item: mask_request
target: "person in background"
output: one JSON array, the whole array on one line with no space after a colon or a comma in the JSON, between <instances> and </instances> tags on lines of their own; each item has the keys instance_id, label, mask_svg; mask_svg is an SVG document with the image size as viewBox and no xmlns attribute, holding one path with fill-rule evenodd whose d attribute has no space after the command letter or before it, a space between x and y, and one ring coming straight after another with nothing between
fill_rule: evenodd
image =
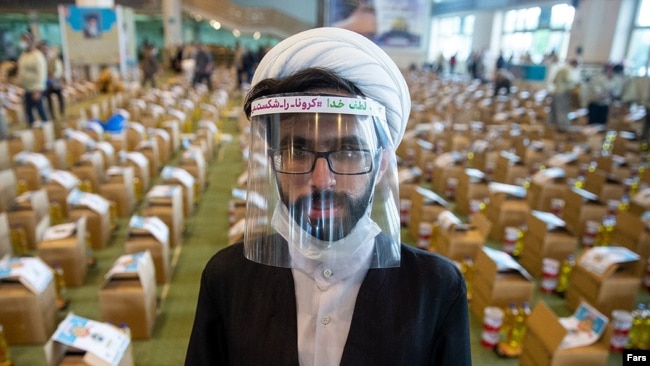
<instances>
[{"instance_id":1,"label":"person in background","mask_svg":"<svg viewBox=\"0 0 650 366\"><path fill-rule=\"evenodd\" d=\"M63 65L57 47L49 47L48 42L43 41L39 44L39 48L46 58L47 62L47 78L45 94L51 119L54 121L58 120L55 110L52 96L55 95L57 99L58 105L59 117L63 118L65 114L65 103L63 95Z\"/></svg>"},{"instance_id":2,"label":"person in background","mask_svg":"<svg viewBox=\"0 0 650 366\"><path fill-rule=\"evenodd\" d=\"M43 95L46 88L47 74L47 62L45 57L42 52L37 49L35 40L33 34L29 32L26 32L21 35L21 46L24 50L17 62L17 84L24 89L24 104L26 117L28 126L31 127L35 120L33 109L36 109L42 121L48 121L43 103Z\"/></svg>"},{"instance_id":3,"label":"person in background","mask_svg":"<svg viewBox=\"0 0 650 366\"><path fill-rule=\"evenodd\" d=\"M344 29L331 27L310 29L287 38L268 52L258 65L243 108L251 123L251 156L261 157L249 160L249 170L258 177L249 181L245 236L243 242L231 245L215 254L204 268L195 316L186 357L185 365L427 365L471 365L467 291L460 270L447 258L401 243L396 150L404 134L410 113L411 97L402 73L386 53L366 37Z\"/></svg>"},{"instance_id":4,"label":"person in background","mask_svg":"<svg viewBox=\"0 0 650 366\"><path fill-rule=\"evenodd\" d=\"M142 71L143 75L141 86L144 88L148 82L152 88L156 88L156 81L155 79L159 71L159 63L157 59L157 50L155 46L149 44L144 47L142 54L142 59L140 62L140 67Z\"/></svg>"},{"instance_id":5,"label":"person in background","mask_svg":"<svg viewBox=\"0 0 650 366\"><path fill-rule=\"evenodd\" d=\"M621 99L625 81L623 65L619 64L615 65L607 64L603 67L603 72L599 74L592 76L587 85L587 92L588 124L599 124L603 125L607 123L609 114L610 104Z\"/></svg>"},{"instance_id":6,"label":"person in background","mask_svg":"<svg viewBox=\"0 0 650 366\"><path fill-rule=\"evenodd\" d=\"M566 64L559 68L553 79L553 91L548 122L550 125L554 125L558 131L563 132L567 130L570 123L568 115L572 108L572 97L574 88L578 85L579 81L574 71L578 66L578 60L572 59Z\"/></svg>"},{"instance_id":7,"label":"person in background","mask_svg":"<svg viewBox=\"0 0 650 366\"><path fill-rule=\"evenodd\" d=\"M196 52L194 56L195 64L193 81L191 86L196 87L197 84L205 82L209 90L212 90L211 79L212 74L214 66L214 61L213 56L210 50L203 44L197 44L196 48Z\"/></svg>"}]
</instances>

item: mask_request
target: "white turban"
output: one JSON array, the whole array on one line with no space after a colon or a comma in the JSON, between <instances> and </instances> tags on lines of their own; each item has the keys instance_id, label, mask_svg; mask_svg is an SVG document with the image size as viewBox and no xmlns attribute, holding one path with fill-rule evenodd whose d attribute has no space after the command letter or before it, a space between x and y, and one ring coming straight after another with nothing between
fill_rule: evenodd
<instances>
[{"instance_id":1,"label":"white turban","mask_svg":"<svg viewBox=\"0 0 650 366\"><path fill-rule=\"evenodd\" d=\"M252 88L261 80L269 78L284 78L309 67L317 67L329 69L353 83L362 91L364 95L381 103L386 109L388 125L394 146L398 145L402 138L408 121L411 101L408 87L400 70L391 58L379 47L367 38L357 33L340 28L326 27L312 29L290 36L271 49L262 59L255 72L252 82Z\"/></svg>"}]
</instances>

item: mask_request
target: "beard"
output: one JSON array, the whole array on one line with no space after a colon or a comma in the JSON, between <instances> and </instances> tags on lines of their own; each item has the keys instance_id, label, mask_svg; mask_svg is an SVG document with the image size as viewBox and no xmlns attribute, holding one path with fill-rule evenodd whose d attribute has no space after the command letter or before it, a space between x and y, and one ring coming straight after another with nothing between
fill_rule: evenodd
<instances>
[{"instance_id":1,"label":"beard","mask_svg":"<svg viewBox=\"0 0 650 366\"><path fill-rule=\"evenodd\" d=\"M372 193L372 185L369 185L360 197L355 198L347 194L330 190L324 191L316 191L309 195L300 196L292 204L284 197L283 201L295 222L309 234L319 240L329 242L341 240L348 235L367 211Z\"/></svg>"}]
</instances>

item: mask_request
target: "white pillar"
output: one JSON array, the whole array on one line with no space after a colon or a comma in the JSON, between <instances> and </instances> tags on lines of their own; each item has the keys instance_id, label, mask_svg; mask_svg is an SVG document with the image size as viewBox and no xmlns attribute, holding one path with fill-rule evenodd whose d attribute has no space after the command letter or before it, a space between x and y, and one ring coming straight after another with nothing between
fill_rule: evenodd
<instances>
[{"instance_id":1,"label":"white pillar","mask_svg":"<svg viewBox=\"0 0 650 366\"><path fill-rule=\"evenodd\" d=\"M617 31L619 20L621 16L622 3L627 0L592 0L588 1L579 1L576 10L570 37L567 58L572 58L578 56L576 50L582 48L582 61L586 63L603 63L610 60L610 52L615 49L614 45L615 37L621 37L621 32Z\"/></svg>"},{"instance_id":2,"label":"white pillar","mask_svg":"<svg viewBox=\"0 0 650 366\"><path fill-rule=\"evenodd\" d=\"M181 4L181 0L162 0L162 7L164 26L164 44L165 48L175 47L182 43L182 23Z\"/></svg>"}]
</instances>

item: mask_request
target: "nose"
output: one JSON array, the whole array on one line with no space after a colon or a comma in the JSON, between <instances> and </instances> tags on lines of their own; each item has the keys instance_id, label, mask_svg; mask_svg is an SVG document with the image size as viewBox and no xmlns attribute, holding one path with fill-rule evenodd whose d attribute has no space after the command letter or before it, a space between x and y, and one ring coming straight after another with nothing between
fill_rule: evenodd
<instances>
[{"instance_id":1,"label":"nose","mask_svg":"<svg viewBox=\"0 0 650 366\"><path fill-rule=\"evenodd\" d=\"M320 189L324 189L333 187L335 183L335 179L334 174L330 169L326 158L322 157L318 157L315 162L314 168L311 175L311 182L313 186Z\"/></svg>"}]
</instances>

